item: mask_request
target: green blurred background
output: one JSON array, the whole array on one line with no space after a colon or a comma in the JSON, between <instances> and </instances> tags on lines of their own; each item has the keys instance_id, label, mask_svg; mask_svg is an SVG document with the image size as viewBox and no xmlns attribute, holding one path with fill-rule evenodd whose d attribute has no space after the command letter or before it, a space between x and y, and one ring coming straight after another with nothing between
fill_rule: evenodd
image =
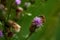
<instances>
[{"instance_id":1,"label":"green blurred background","mask_svg":"<svg viewBox=\"0 0 60 40\"><path fill-rule=\"evenodd\" d=\"M46 2L44 1L43 3L42 0L35 0L36 1L35 4L31 5L31 7L29 7L27 10L23 12L25 14L25 13L32 13L32 16L27 16L26 14L25 16L22 17L20 17L20 20L16 22L21 25L22 28L21 28L21 31L19 33L16 33L17 34L17 36L15 36L16 38L13 38L9 40L25 40L26 35L28 35L29 34L29 27L30 27L32 19L36 16L38 16L38 15L42 15L42 14L46 16L46 23L43 25L43 27L40 29L39 30L30 36L30 38L28 40L60 40L60 22L59 21L60 21L60 18L59 18L60 17L60 0L48 0ZM22 4L20 6L23 7L25 1L26 2L27 0L22 0ZM14 15L15 11L13 9L11 11L12 16ZM0 38L0 40L5 40L4 38ZM4 28L2 26L0 26L1 28ZM11 18L12 19L12 17ZM0 24L0 25L2 25ZM11 0L10 0L11 1Z\"/></svg>"}]
</instances>

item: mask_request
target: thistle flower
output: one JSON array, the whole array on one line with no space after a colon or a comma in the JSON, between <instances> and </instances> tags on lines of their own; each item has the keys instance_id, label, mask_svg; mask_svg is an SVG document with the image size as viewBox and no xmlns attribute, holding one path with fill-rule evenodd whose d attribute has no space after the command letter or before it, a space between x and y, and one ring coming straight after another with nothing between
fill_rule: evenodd
<instances>
[{"instance_id":1,"label":"thistle flower","mask_svg":"<svg viewBox=\"0 0 60 40\"><path fill-rule=\"evenodd\" d=\"M40 17L36 17L33 19L33 23L31 24L37 25L37 27L41 26L42 24L42 19Z\"/></svg>"},{"instance_id":2,"label":"thistle flower","mask_svg":"<svg viewBox=\"0 0 60 40\"><path fill-rule=\"evenodd\" d=\"M30 27L30 31L31 33L35 32L36 29L42 26L45 20L44 21L45 17L43 16L36 16L33 20L31 26Z\"/></svg>"},{"instance_id":3,"label":"thistle flower","mask_svg":"<svg viewBox=\"0 0 60 40\"><path fill-rule=\"evenodd\" d=\"M21 4L21 0L15 0L16 4L19 5Z\"/></svg>"},{"instance_id":4,"label":"thistle flower","mask_svg":"<svg viewBox=\"0 0 60 40\"><path fill-rule=\"evenodd\" d=\"M1 29L0 32L0 37L3 37L3 33Z\"/></svg>"},{"instance_id":5,"label":"thistle flower","mask_svg":"<svg viewBox=\"0 0 60 40\"><path fill-rule=\"evenodd\" d=\"M14 30L14 31L19 32L21 28L21 26L15 22L11 20L8 21L8 22L12 27Z\"/></svg>"}]
</instances>

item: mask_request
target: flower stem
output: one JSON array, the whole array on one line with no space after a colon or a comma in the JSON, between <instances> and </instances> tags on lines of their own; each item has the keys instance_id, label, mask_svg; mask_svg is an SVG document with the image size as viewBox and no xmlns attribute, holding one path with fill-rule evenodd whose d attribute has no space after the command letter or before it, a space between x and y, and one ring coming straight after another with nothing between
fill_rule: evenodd
<instances>
[{"instance_id":1,"label":"flower stem","mask_svg":"<svg viewBox=\"0 0 60 40\"><path fill-rule=\"evenodd\" d=\"M10 5L8 9L8 14L7 12L8 16L7 14L7 21L9 18L9 16L11 12L11 8L14 1L15 0L11 0L10 3Z\"/></svg>"},{"instance_id":2,"label":"flower stem","mask_svg":"<svg viewBox=\"0 0 60 40\"><path fill-rule=\"evenodd\" d=\"M30 32L28 36L25 40L28 40L33 33L34 32Z\"/></svg>"}]
</instances>

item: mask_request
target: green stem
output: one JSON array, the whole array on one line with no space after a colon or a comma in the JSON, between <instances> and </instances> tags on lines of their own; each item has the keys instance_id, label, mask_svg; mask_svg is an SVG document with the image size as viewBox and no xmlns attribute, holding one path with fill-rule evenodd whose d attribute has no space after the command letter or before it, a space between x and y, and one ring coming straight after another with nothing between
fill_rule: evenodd
<instances>
[{"instance_id":1,"label":"green stem","mask_svg":"<svg viewBox=\"0 0 60 40\"><path fill-rule=\"evenodd\" d=\"M14 0L13 1L11 0L7 2L10 2L6 5L8 6L7 17L6 15L7 19L6 18L4 22L3 23L3 25L9 18L9 16L11 12L11 8L12 4L14 1ZM4 36L5 40L8 40L8 38L7 38L5 33L6 33L5 29L6 30L5 24L4 26L4 31L3 29L4 33Z\"/></svg>"},{"instance_id":2,"label":"green stem","mask_svg":"<svg viewBox=\"0 0 60 40\"><path fill-rule=\"evenodd\" d=\"M28 40L33 33L30 32L29 35L25 40Z\"/></svg>"},{"instance_id":3,"label":"green stem","mask_svg":"<svg viewBox=\"0 0 60 40\"><path fill-rule=\"evenodd\" d=\"M10 4L9 9L7 15L8 13L7 17L7 21L9 18L9 16L11 12L11 8L14 1L15 0L11 1L10 0Z\"/></svg>"},{"instance_id":4,"label":"green stem","mask_svg":"<svg viewBox=\"0 0 60 40\"><path fill-rule=\"evenodd\" d=\"M3 30L3 32L5 40L7 40L6 33L5 35L6 31L6 28L4 24L5 24L5 21L2 22L3 26L2 24Z\"/></svg>"}]
</instances>

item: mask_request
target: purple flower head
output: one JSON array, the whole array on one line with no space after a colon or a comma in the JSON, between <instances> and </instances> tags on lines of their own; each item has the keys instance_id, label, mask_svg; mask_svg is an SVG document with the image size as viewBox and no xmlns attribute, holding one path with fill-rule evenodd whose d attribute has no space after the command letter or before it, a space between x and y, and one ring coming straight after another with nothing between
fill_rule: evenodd
<instances>
[{"instance_id":1,"label":"purple flower head","mask_svg":"<svg viewBox=\"0 0 60 40\"><path fill-rule=\"evenodd\" d=\"M15 0L16 4L19 5L21 4L21 0Z\"/></svg>"},{"instance_id":2,"label":"purple flower head","mask_svg":"<svg viewBox=\"0 0 60 40\"><path fill-rule=\"evenodd\" d=\"M3 37L3 33L1 29L0 32L0 37Z\"/></svg>"},{"instance_id":3,"label":"purple flower head","mask_svg":"<svg viewBox=\"0 0 60 40\"><path fill-rule=\"evenodd\" d=\"M42 24L42 19L39 17L35 17L33 20L34 24L38 26L37 27L41 26Z\"/></svg>"}]
</instances>

